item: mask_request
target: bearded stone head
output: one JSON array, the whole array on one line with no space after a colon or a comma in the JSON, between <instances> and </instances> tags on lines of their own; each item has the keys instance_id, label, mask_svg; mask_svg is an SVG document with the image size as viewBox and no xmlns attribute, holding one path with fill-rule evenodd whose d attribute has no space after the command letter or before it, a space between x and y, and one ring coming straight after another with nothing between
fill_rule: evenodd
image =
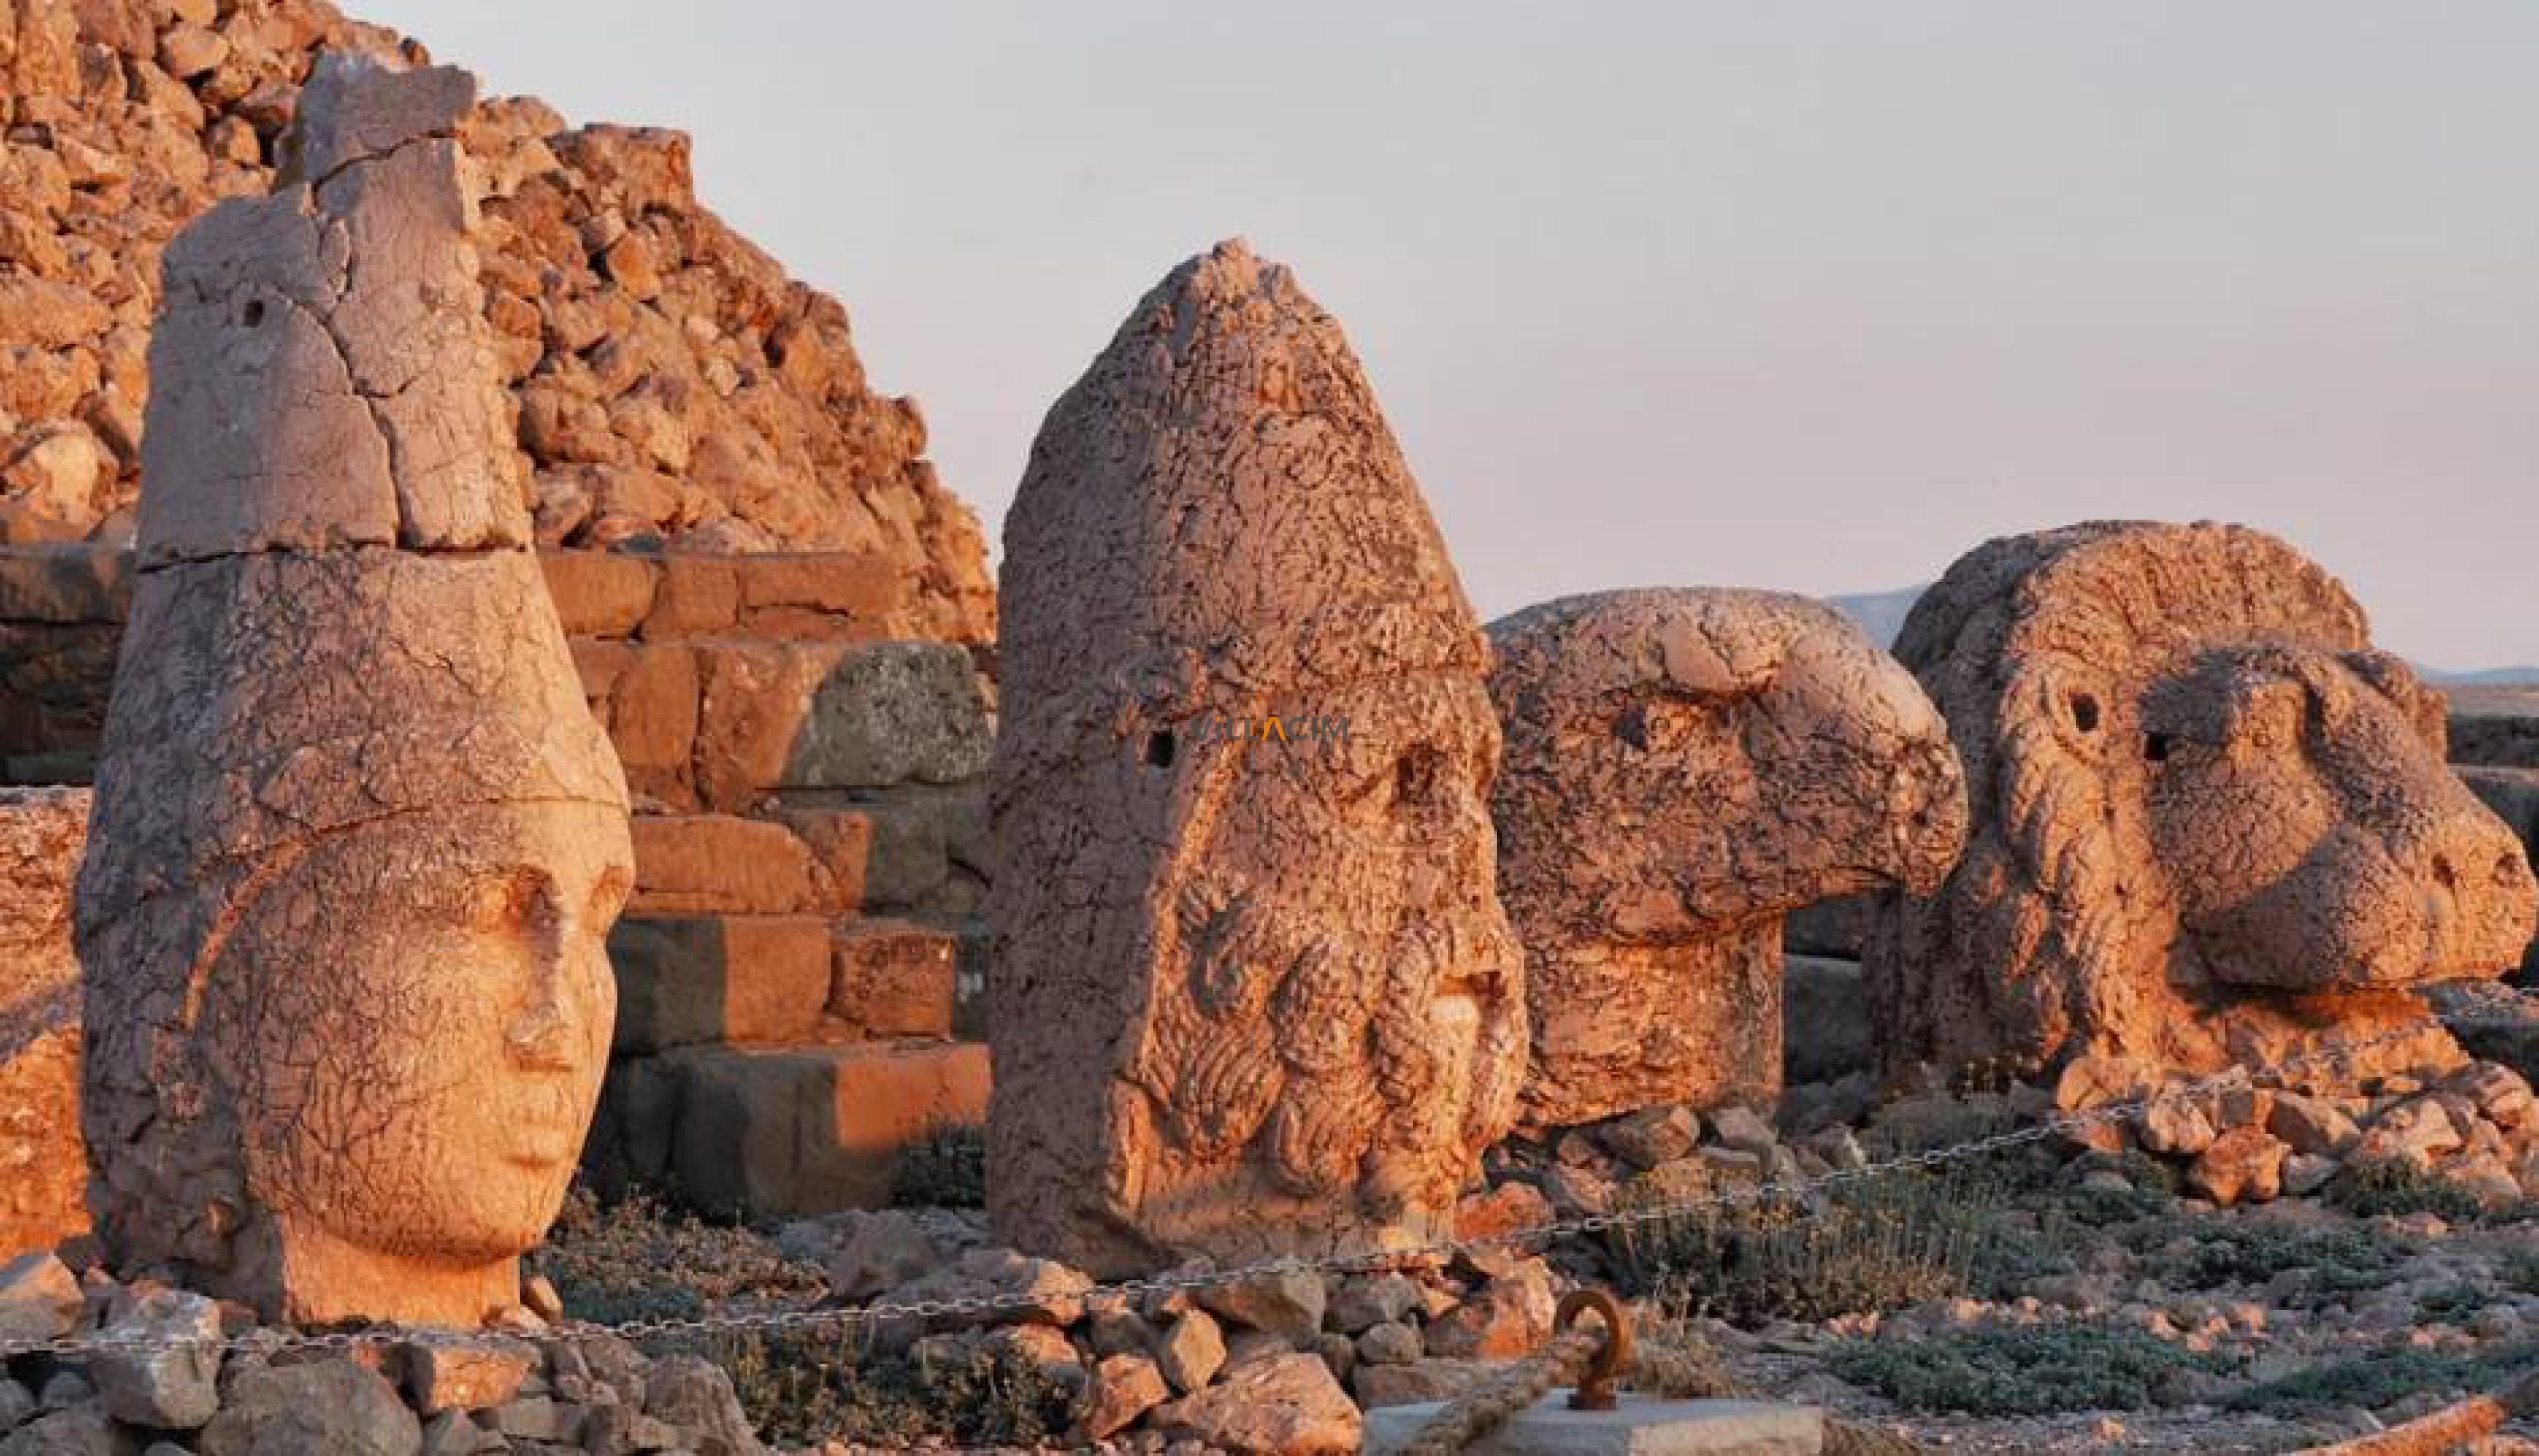
<instances>
[{"instance_id":1,"label":"bearded stone head","mask_svg":"<svg viewBox=\"0 0 2539 1456\"><path fill-rule=\"evenodd\" d=\"M2443 701L2397 659L2370 648L2363 611L2334 580L2276 539L2235 525L2100 522L1990 542L1959 561L1911 613L1896 647L1947 714L1967 771L1976 821L1967 856L1938 894L1908 898L1873 941L1868 965L1891 1069L1994 1060L2042 1069L2084 1054L2147 1059L2198 1070L2398 1030L2424 1011L2407 988L2433 981L2502 975L2530 941L2539 890L2518 840L2445 767ZM2431 1026L2377 1051L2381 1066L2457 1061L2447 1036Z\"/></svg>"},{"instance_id":2,"label":"bearded stone head","mask_svg":"<svg viewBox=\"0 0 2539 1456\"><path fill-rule=\"evenodd\" d=\"M1662 1103L1772 1102L1782 1080L1781 922L1790 911L1827 897L1894 886L1933 890L1955 861L1965 831L1965 792L1944 723L1910 675L1832 609L1799 596L1730 589L1655 589L1567 597L1529 608L1490 625L1497 660L1489 685L1508 737L1494 799L1503 899L1528 953L1533 1035L1524 1117L1537 1126L1567 1126Z\"/></svg>"},{"instance_id":3,"label":"bearded stone head","mask_svg":"<svg viewBox=\"0 0 2539 1456\"><path fill-rule=\"evenodd\" d=\"M1488 795L1500 740L1482 683L1488 654L1428 514L1339 328L1278 268L1234 242L1189 261L1147 297L1045 423L1007 524L1001 589L1001 719L991 801L1001 864L992 893L991 1029L996 1075L990 1126L990 1209L1002 1237L1101 1273L1130 1273L1195 1253L1227 1258L1383 1246L1441 1233L1480 1150L1510 1126L1523 1053L1522 964L1496 899Z\"/></svg>"}]
</instances>

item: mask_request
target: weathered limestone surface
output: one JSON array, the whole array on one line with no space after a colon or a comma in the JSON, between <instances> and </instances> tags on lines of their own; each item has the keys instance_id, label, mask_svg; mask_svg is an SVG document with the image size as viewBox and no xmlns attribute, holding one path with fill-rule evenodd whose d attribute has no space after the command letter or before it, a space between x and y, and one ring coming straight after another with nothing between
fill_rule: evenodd
<instances>
[{"instance_id":1,"label":"weathered limestone surface","mask_svg":"<svg viewBox=\"0 0 2539 1456\"><path fill-rule=\"evenodd\" d=\"M44 1248L88 1226L84 1201L86 1163L79 1136L79 975L70 936L72 880L85 839L91 795L81 790L0 790L0 1264L21 1251Z\"/></svg>"},{"instance_id":2,"label":"weathered limestone surface","mask_svg":"<svg viewBox=\"0 0 2539 1456\"><path fill-rule=\"evenodd\" d=\"M161 1269L281 1320L399 1319L470 1325L517 1301L516 1256L540 1237L559 1207L597 1097L615 1001L602 939L634 885L623 778L584 699L524 532L518 471L507 439L476 428L490 372L483 323L462 309L447 331L419 323L417 300L467 276L457 152L443 137L382 131L381 120L326 144L349 154L320 183L223 206L171 249L171 314L205 310L154 346L153 472L139 546L143 568L115 677L76 915L87 1039L82 1121L95 1165L90 1202L112 1265ZM364 101L411 87L369 62L326 58L309 84L348 114L426 125L446 112ZM340 456L232 437L280 434L340 398L355 400ZM316 257L345 281L331 303L302 299L260 260ZM385 490L340 488L382 459ZM230 413L192 403L215 384ZM374 397L364 381L396 381L394 397ZM421 348L410 378L393 360Z\"/></svg>"},{"instance_id":3,"label":"weathered limestone surface","mask_svg":"<svg viewBox=\"0 0 2539 1456\"><path fill-rule=\"evenodd\" d=\"M1912 611L1896 647L1948 718L1967 776L1975 822L1967 854L1938 894L1906 897L1873 938L1867 965L1889 1072L1996 1060L2034 1070L2092 1054L2206 1071L2398 1030L2424 1013L2418 983L2498 975L2522 957L2539 898L2521 844L2443 765L2444 701L2395 659L2370 649L2364 612L2334 580L2280 541L2240 526L2101 521L1990 542L1963 557ZM2374 1050L2355 1071L2457 1064L2459 1049L2436 1029Z\"/></svg>"},{"instance_id":4,"label":"weathered limestone surface","mask_svg":"<svg viewBox=\"0 0 2539 1456\"><path fill-rule=\"evenodd\" d=\"M2522 844L2526 855L2539 845L2539 769L2493 766L2460 762L2454 752L2454 770L2466 786L2506 824ZM2522 984L2530 984L2534 975L2539 975L2539 940L2535 940L2524 950L2516 977ZM2455 727L2461 721L2455 712L2451 721Z\"/></svg>"},{"instance_id":5,"label":"weathered limestone surface","mask_svg":"<svg viewBox=\"0 0 2539 1456\"><path fill-rule=\"evenodd\" d=\"M473 96L472 78L447 70L349 86L333 78L362 64L327 56L309 84L307 116L334 124L312 160L332 164L260 198L223 202L172 241L164 256L164 307L150 346L154 389L143 451L145 479L199 481L193 488L145 493L140 519L142 566L245 552L313 551L363 544L456 550L526 546L530 533L526 470L512 439L469 239L478 217L453 127ZM432 99L431 106L384 101L369 123L331 117L346 90ZM399 134L379 130L393 118L414 128Z\"/></svg>"},{"instance_id":6,"label":"weathered limestone surface","mask_svg":"<svg viewBox=\"0 0 2539 1456\"><path fill-rule=\"evenodd\" d=\"M340 92L311 101L303 86L319 49L358 50L422 66L423 47L316 0L261 0L210 8L193 0L17 0L0 12L0 545L85 539L128 544L146 445L147 363L164 244L218 200L267 194L278 174L318 184L390 134L452 133L473 158L468 190L481 196L479 284L464 300L410 297L409 322L349 367L419 361L445 346L468 312L489 323L496 364L482 390L529 455L517 462L544 546L663 543L706 551L810 550L868 554L891 563L924 625L895 635L982 642L993 635L994 603L978 525L925 460L926 425L915 404L869 388L841 306L802 284L697 202L688 139L675 131L610 126L574 127L534 99L473 100L456 72L423 70L349 110ZM434 452L437 433L472 434L484 416L401 414L391 388L375 401L410 451ZM340 389L296 425L296 443L357 442ZM304 317L277 332L276 346L327 353ZM424 535L483 531L491 522L416 516ZM378 471L351 460L336 489L378 486ZM376 513L336 527L356 534L378 529ZM254 431L260 445L291 448L270 430Z\"/></svg>"},{"instance_id":7,"label":"weathered limestone surface","mask_svg":"<svg viewBox=\"0 0 2539 1456\"><path fill-rule=\"evenodd\" d=\"M1779 1093L1783 1063L1781 917L1796 907L1833 895L1891 885L1936 889L1964 842L1965 791L1944 723L1910 675L1833 610L1802 597L1729 589L1656 589L1568 597L1526 609L1489 626L1497 660L1489 684L1507 739L1493 800L1502 896L1527 955L1533 1041L1523 1113L1533 1126L1570 1126L1663 1103L1770 1105Z\"/></svg>"},{"instance_id":8,"label":"weathered limestone surface","mask_svg":"<svg viewBox=\"0 0 2539 1456\"><path fill-rule=\"evenodd\" d=\"M1005 530L1001 720L990 803L1000 863L991 887L991 1029L997 1078L990 1126L991 1213L1004 1239L1101 1274L1152 1267L1192 1252L1228 1257L1358 1247L1440 1232L1481 1149L1511 1126L1524 1056L1523 961L1497 903L1487 798L1500 739L1482 683L1488 654L1427 511L1339 328L1278 268L1232 242L1184 264L1148 295L1045 422ZM1277 737L1237 737L1210 728L1276 718Z\"/></svg>"}]
</instances>

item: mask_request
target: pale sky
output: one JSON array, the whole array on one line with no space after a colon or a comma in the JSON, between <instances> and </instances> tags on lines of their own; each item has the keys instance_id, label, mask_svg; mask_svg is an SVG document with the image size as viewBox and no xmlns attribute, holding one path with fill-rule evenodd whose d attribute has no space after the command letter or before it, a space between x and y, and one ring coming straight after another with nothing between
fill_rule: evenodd
<instances>
[{"instance_id":1,"label":"pale sky","mask_svg":"<svg viewBox=\"0 0 2539 1456\"><path fill-rule=\"evenodd\" d=\"M2494 0L2413 6L2315 0L2211 5L2019 0L1528 5L1442 0L1266 5L804 0L343 0L509 91L539 94L574 119L670 124L692 132L703 200L848 309L873 384L923 402L940 470L995 535L1042 416L1145 289L1182 258L1229 235L1285 263L1349 331L1484 616L1565 592L1645 584L1748 585L1834 594L1923 582L1984 536L2101 516L2235 519L2282 533L2345 578L2371 611L2384 646L2446 667L2539 660L2539 4Z\"/></svg>"}]
</instances>

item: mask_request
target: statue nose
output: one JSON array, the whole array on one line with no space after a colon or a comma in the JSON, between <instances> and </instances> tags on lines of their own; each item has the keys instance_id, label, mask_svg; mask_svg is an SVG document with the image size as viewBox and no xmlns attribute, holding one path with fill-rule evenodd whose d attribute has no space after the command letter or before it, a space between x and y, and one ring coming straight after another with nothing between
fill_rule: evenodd
<instances>
[{"instance_id":1,"label":"statue nose","mask_svg":"<svg viewBox=\"0 0 2539 1456\"><path fill-rule=\"evenodd\" d=\"M2539 887L2523 846L2507 826L2481 807L2449 815L2428 841L2424 864L2434 894L2446 905L2457 939L2457 959L2506 965L2518 960L2533 935L2534 918L2539 918Z\"/></svg>"},{"instance_id":2,"label":"statue nose","mask_svg":"<svg viewBox=\"0 0 2539 1456\"><path fill-rule=\"evenodd\" d=\"M2505 826L2487 815L2462 815L2451 818L2436 837L2431 848L2429 869L2436 885L2455 896L2474 896L2491 890L2506 894L2530 889L2534 879L2524 848Z\"/></svg>"},{"instance_id":3,"label":"statue nose","mask_svg":"<svg viewBox=\"0 0 2539 1456\"><path fill-rule=\"evenodd\" d=\"M522 1066L538 1070L567 1070L572 1066L568 1051L569 1018L553 995L545 995L520 1010L506 1027L506 1041Z\"/></svg>"},{"instance_id":4,"label":"statue nose","mask_svg":"<svg viewBox=\"0 0 2539 1456\"><path fill-rule=\"evenodd\" d=\"M567 948L560 942L540 947L527 998L505 1026L506 1043L522 1068L543 1071L569 1071L574 1067L575 1010L568 1002L571 967L566 962Z\"/></svg>"}]
</instances>

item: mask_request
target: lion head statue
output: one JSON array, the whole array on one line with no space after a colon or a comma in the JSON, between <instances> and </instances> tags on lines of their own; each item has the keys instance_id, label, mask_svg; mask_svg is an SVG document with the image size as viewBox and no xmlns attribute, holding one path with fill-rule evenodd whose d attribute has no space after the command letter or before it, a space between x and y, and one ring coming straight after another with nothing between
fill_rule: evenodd
<instances>
[{"instance_id":1,"label":"lion head statue","mask_svg":"<svg viewBox=\"0 0 2539 1456\"><path fill-rule=\"evenodd\" d=\"M1946 715L1966 775L1973 821L1964 858L1936 893L1898 896L1870 941L1867 970L1889 1075L1983 1063L2036 1072L2088 1055L2140 1059L2199 1072L2345 1041L2373 1040L2380 1067L2458 1061L2459 1052L2425 1016L2411 985L2504 973L2531 939L2539 889L2518 840L2444 766L2444 701L2396 659L2371 649L2364 611L2332 577L2277 539L2238 525L2094 522L1987 542L1956 562L1911 612L1894 649Z\"/></svg>"}]
</instances>

